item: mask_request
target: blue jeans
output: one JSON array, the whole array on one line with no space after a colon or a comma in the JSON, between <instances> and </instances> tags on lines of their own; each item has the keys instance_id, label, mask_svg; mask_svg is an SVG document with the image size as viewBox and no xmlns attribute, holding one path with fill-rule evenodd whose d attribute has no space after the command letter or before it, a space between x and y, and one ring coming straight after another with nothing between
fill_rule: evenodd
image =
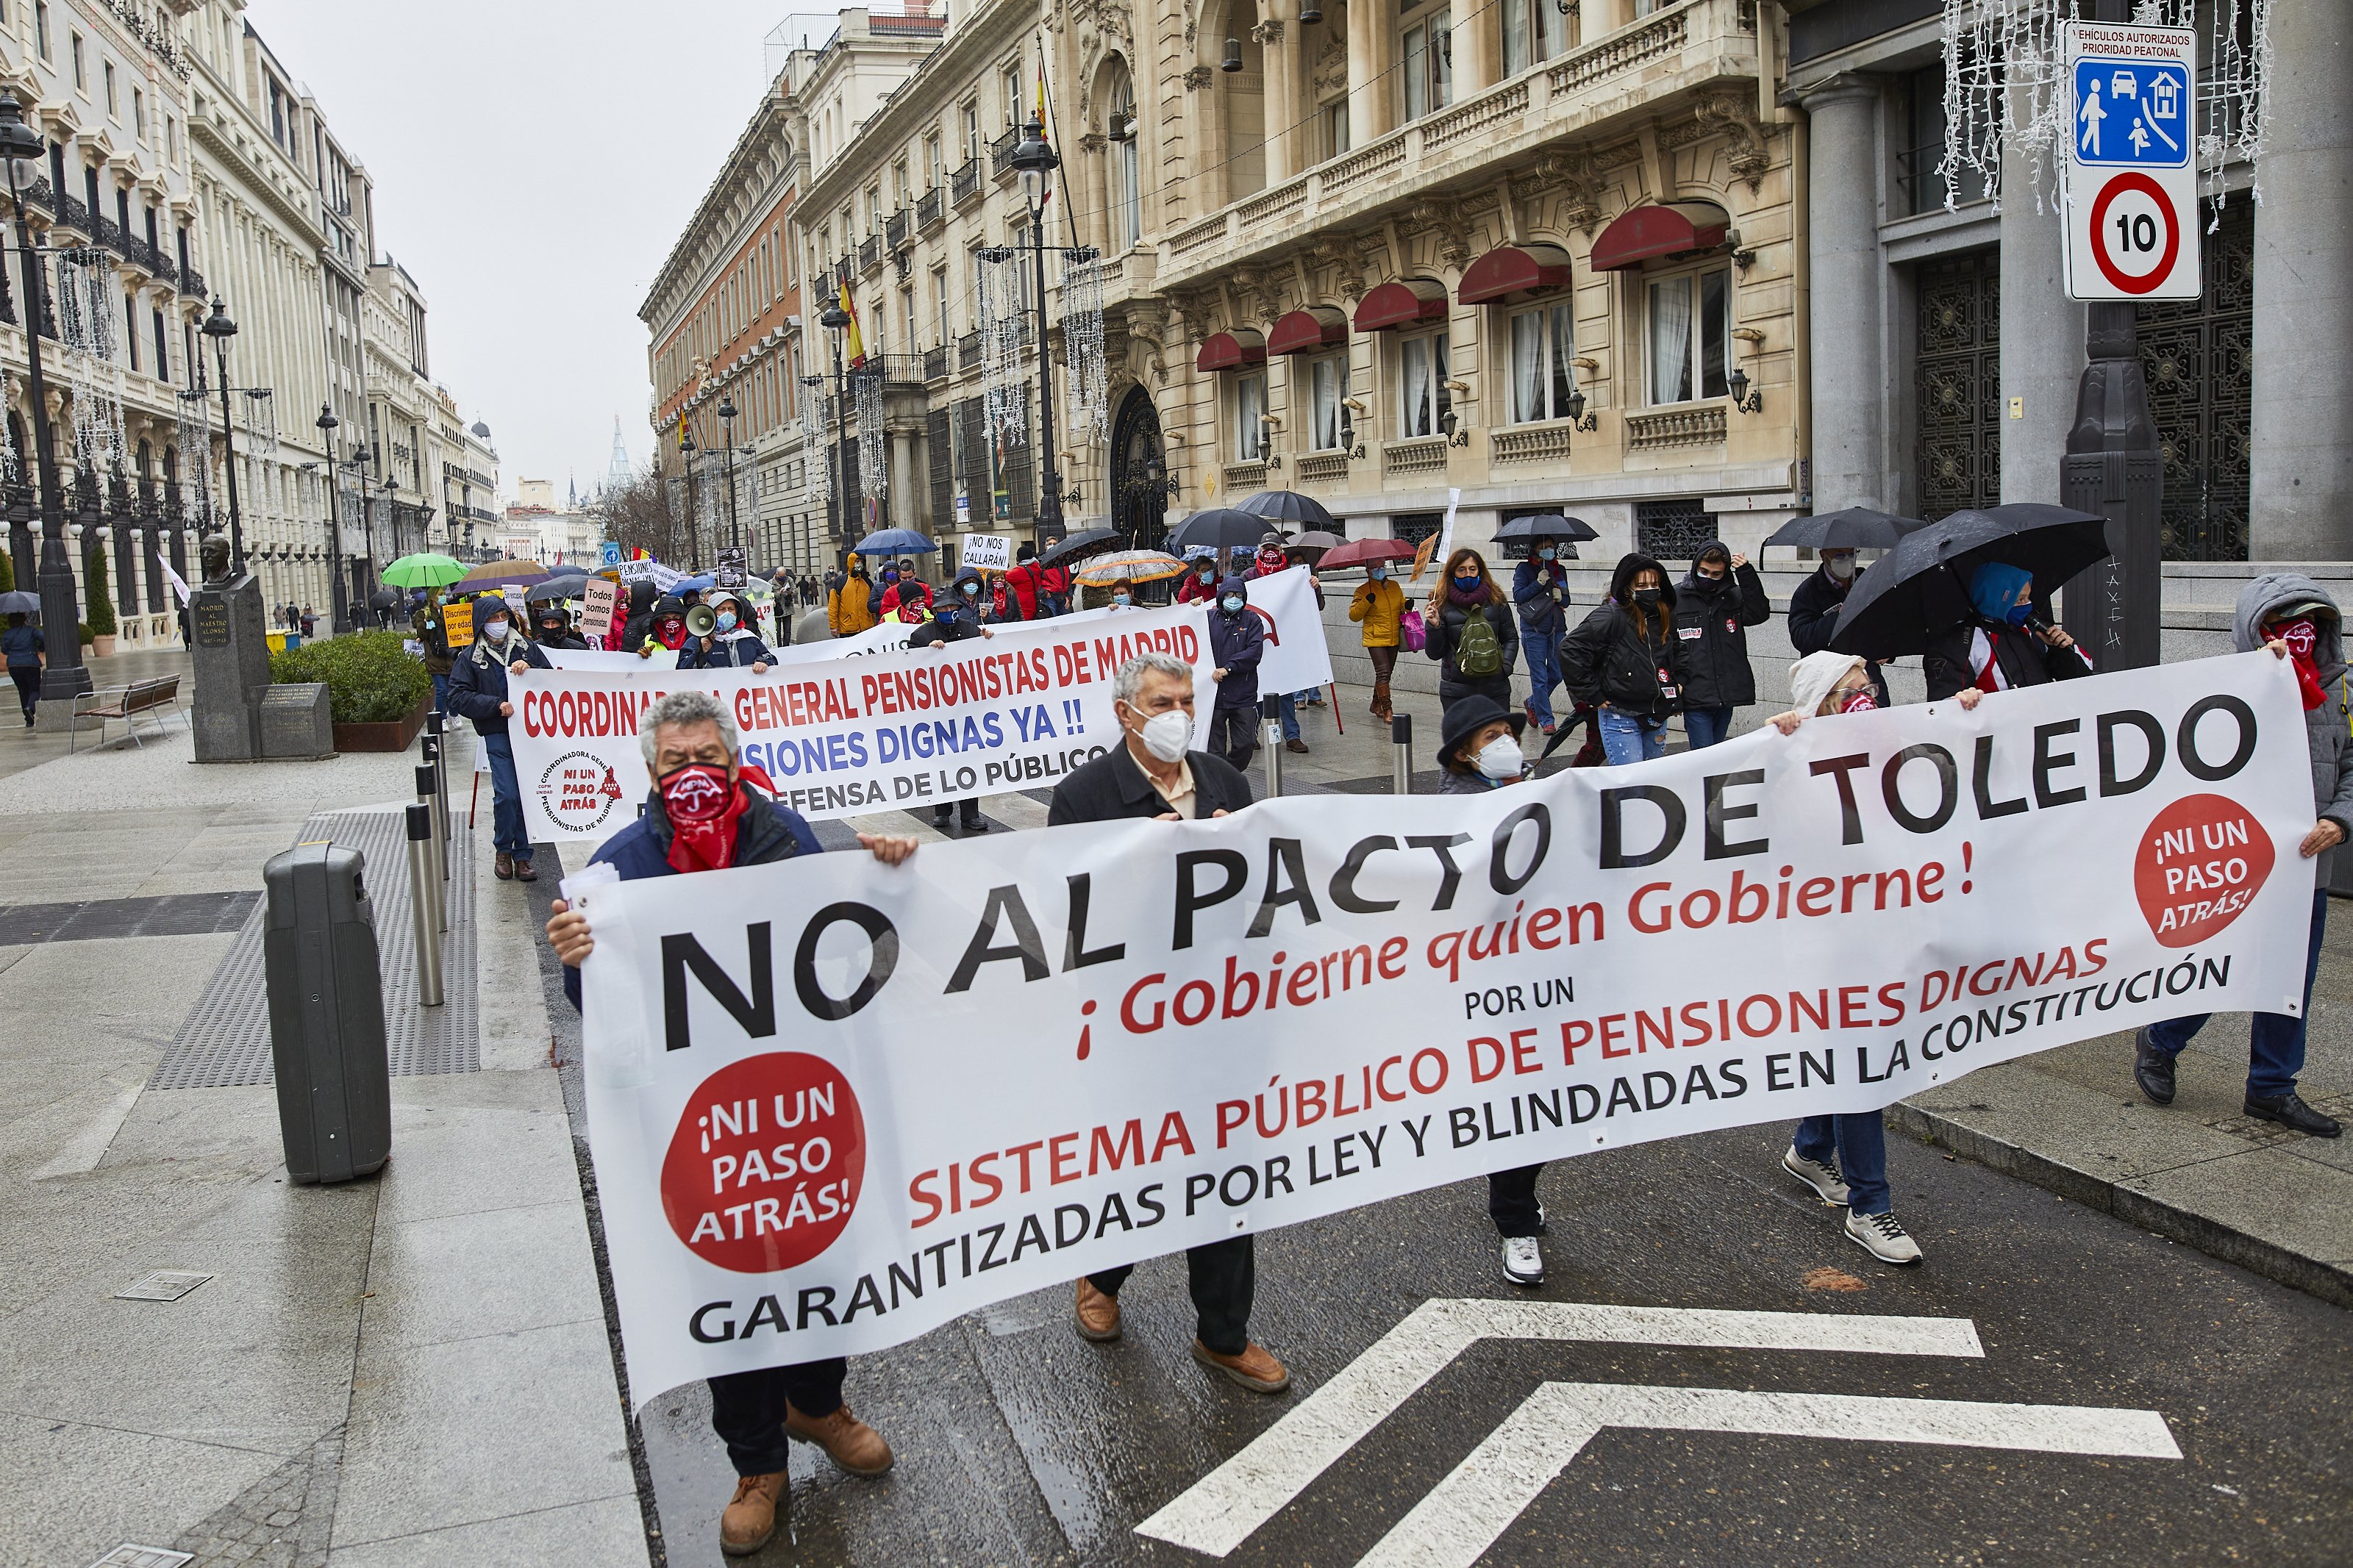
<instances>
[{"instance_id":1,"label":"blue jeans","mask_svg":"<svg viewBox=\"0 0 2353 1568\"><path fill-rule=\"evenodd\" d=\"M446 673L431 675L434 700L434 710L446 716L448 712L448 700L451 677Z\"/></svg>"},{"instance_id":2,"label":"blue jeans","mask_svg":"<svg viewBox=\"0 0 2353 1568\"><path fill-rule=\"evenodd\" d=\"M1884 1131L1881 1111L1807 1117L1799 1123L1792 1142L1799 1157L1828 1164L1835 1154L1836 1164L1850 1191L1849 1206L1852 1214L1866 1215L1891 1212L1892 1206L1886 1174Z\"/></svg>"},{"instance_id":3,"label":"blue jeans","mask_svg":"<svg viewBox=\"0 0 2353 1568\"><path fill-rule=\"evenodd\" d=\"M1302 732L1297 715L1297 693L1283 693L1279 698L1279 715L1282 733L1284 741L1300 740Z\"/></svg>"},{"instance_id":4,"label":"blue jeans","mask_svg":"<svg viewBox=\"0 0 2353 1568\"><path fill-rule=\"evenodd\" d=\"M1729 705L1705 708L1686 709L1683 715L1688 745L1692 749L1701 749L1720 743L1727 738L1735 710Z\"/></svg>"},{"instance_id":5,"label":"blue jeans","mask_svg":"<svg viewBox=\"0 0 2353 1568\"><path fill-rule=\"evenodd\" d=\"M2314 894L2302 1017L2258 1011L2251 1016L2250 1067L2244 1092L2249 1099L2276 1099L2294 1091L2305 1058L2312 992L2327 916L2329 895L2324 888ZM2200 1015L2157 1023L2148 1027L2149 1040L2157 1050L2168 1057L2177 1057L2211 1016Z\"/></svg>"},{"instance_id":6,"label":"blue jeans","mask_svg":"<svg viewBox=\"0 0 2353 1568\"><path fill-rule=\"evenodd\" d=\"M1523 623L1520 647L1532 689L1527 703L1540 727L1553 727L1556 721L1550 693L1562 682L1556 632L1535 630Z\"/></svg>"},{"instance_id":7,"label":"blue jeans","mask_svg":"<svg viewBox=\"0 0 2353 1568\"><path fill-rule=\"evenodd\" d=\"M488 757L494 796L494 847L498 852L511 855L519 861L529 861L533 857L533 846L526 831L510 738L505 732L481 735L480 742Z\"/></svg>"},{"instance_id":8,"label":"blue jeans","mask_svg":"<svg viewBox=\"0 0 2353 1568\"><path fill-rule=\"evenodd\" d=\"M1620 765L1664 756L1664 721L1641 718L1609 707L1596 710L1596 721L1608 763L1611 765Z\"/></svg>"}]
</instances>

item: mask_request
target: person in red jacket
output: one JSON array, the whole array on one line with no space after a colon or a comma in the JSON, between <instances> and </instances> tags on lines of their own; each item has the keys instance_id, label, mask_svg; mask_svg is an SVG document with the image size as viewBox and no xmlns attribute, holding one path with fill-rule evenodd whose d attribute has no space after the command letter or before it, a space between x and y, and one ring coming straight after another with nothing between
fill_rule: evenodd
<instances>
[{"instance_id":1,"label":"person in red jacket","mask_svg":"<svg viewBox=\"0 0 2353 1568\"><path fill-rule=\"evenodd\" d=\"M1214 602L1217 597L1218 561L1214 555L1200 557L1194 563L1194 571L1182 581L1176 595L1177 603Z\"/></svg>"},{"instance_id":2,"label":"person in red jacket","mask_svg":"<svg viewBox=\"0 0 2353 1568\"><path fill-rule=\"evenodd\" d=\"M1019 604L1019 619L1029 620L1038 618L1040 613L1040 601L1045 584L1045 572L1036 562L1036 547L1026 542L1018 549L1016 566L1004 575L1005 585Z\"/></svg>"},{"instance_id":3,"label":"person in red jacket","mask_svg":"<svg viewBox=\"0 0 2353 1568\"><path fill-rule=\"evenodd\" d=\"M894 571L885 573L888 583L879 607L881 618L886 622L915 623L929 616L932 598L931 589L915 574L913 560L902 560Z\"/></svg>"}]
</instances>

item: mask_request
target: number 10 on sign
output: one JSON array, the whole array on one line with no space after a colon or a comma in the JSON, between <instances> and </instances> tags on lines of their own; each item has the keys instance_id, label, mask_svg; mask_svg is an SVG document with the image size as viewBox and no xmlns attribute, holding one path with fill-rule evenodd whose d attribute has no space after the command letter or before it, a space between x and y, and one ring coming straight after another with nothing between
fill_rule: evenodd
<instances>
[{"instance_id":1,"label":"number 10 on sign","mask_svg":"<svg viewBox=\"0 0 2353 1568\"><path fill-rule=\"evenodd\" d=\"M2063 196L2067 292L2078 300L2126 301L2196 299L2201 291L2200 249L2195 184L2195 34L2188 29L2070 22L2063 30L2070 121Z\"/></svg>"}]
</instances>

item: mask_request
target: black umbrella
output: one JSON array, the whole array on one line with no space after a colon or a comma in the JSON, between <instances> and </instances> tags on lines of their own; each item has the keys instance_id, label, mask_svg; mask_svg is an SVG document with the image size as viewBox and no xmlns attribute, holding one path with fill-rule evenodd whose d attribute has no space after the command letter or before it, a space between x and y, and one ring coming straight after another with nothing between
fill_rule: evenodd
<instances>
[{"instance_id":1,"label":"black umbrella","mask_svg":"<svg viewBox=\"0 0 2353 1568\"><path fill-rule=\"evenodd\" d=\"M585 573L564 572L529 588L526 593L526 603L580 597L588 580Z\"/></svg>"},{"instance_id":2,"label":"black umbrella","mask_svg":"<svg viewBox=\"0 0 2353 1568\"><path fill-rule=\"evenodd\" d=\"M1499 541L1515 541L1544 537L1573 542L1599 539L1598 531L1582 520L1557 514L1538 514L1512 519L1498 529L1494 536Z\"/></svg>"},{"instance_id":3,"label":"black umbrella","mask_svg":"<svg viewBox=\"0 0 2353 1568\"><path fill-rule=\"evenodd\" d=\"M370 607L379 609L388 609L396 607L400 602L401 596L396 591L387 588L379 588L369 597Z\"/></svg>"},{"instance_id":4,"label":"black umbrella","mask_svg":"<svg viewBox=\"0 0 2353 1568\"><path fill-rule=\"evenodd\" d=\"M1264 519L1329 531L1336 531L1340 525L1325 506L1312 497L1292 490L1266 490L1254 493L1236 504L1236 510Z\"/></svg>"},{"instance_id":5,"label":"black umbrella","mask_svg":"<svg viewBox=\"0 0 2353 1568\"><path fill-rule=\"evenodd\" d=\"M1124 536L1112 528L1093 528L1071 535L1040 553L1039 559L1042 564L1051 565L1093 552L1121 542Z\"/></svg>"},{"instance_id":6,"label":"black umbrella","mask_svg":"<svg viewBox=\"0 0 2353 1568\"><path fill-rule=\"evenodd\" d=\"M1925 651L1929 638L1969 615L1967 584L1975 566L1998 561L2031 573L2035 600L2045 606L2052 591L2109 554L2104 517L2034 502L2004 509L2012 518L1974 510L1959 510L1903 536L1891 552L1858 577L1841 609L1831 649L1879 660Z\"/></svg>"},{"instance_id":7,"label":"black umbrella","mask_svg":"<svg viewBox=\"0 0 2353 1568\"><path fill-rule=\"evenodd\" d=\"M1176 553L1201 547L1220 552L1254 550L1269 529L1269 519L1228 507L1200 510L1184 520L1169 531L1165 547Z\"/></svg>"},{"instance_id":8,"label":"black umbrella","mask_svg":"<svg viewBox=\"0 0 2353 1568\"><path fill-rule=\"evenodd\" d=\"M1905 536L1927 526L1924 521L1859 506L1835 511L1794 518L1763 541L1760 547L1781 546L1815 549L1892 549Z\"/></svg>"}]
</instances>

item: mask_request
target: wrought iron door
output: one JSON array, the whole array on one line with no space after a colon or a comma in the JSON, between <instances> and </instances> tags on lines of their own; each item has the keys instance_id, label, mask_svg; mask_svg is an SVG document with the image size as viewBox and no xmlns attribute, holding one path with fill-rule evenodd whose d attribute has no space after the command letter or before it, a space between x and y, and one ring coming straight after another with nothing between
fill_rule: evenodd
<instances>
[{"instance_id":1,"label":"wrought iron door","mask_svg":"<svg viewBox=\"0 0 2353 1568\"><path fill-rule=\"evenodd\" d=\"M1132 548L1156 548L1163 539L1168 498L1165 485L1166 468L1158 480L1148 473L1155 461L1165 462L1159 418L1150 396L1140 387L1133 387L1120 405L1113 437L1112 506L1111 521Z\"/></svg>"},{"instance_id":2,"label":"wrought iron door","mask_svg":"<svg viewBox=\"0 0 2353 1568\"><path fill-rule=\"evenodd\" d=\"M1921 517L1933 521L1957 510L1997 505L2000 500L2000 269L1998 250L1990 249L1923 266L1918 272L1915 384L1918 426L1915 468Z\"/></svg>"},{"instance_id":3,"label":"wrought iron door","mask_svg":"<svg viewBox=\"0 0 2353 1568\"><path fill-rule=\"evenodd\" d=\"M2245 561L2249 555L2253 204L2235 197L2223 209L2219 232L2201 236L2202 297L2197 300L2138 306L2137 312L2138 342L2163 463L2161 550L2166 560Z\"/></svg>"}]
</instances>

